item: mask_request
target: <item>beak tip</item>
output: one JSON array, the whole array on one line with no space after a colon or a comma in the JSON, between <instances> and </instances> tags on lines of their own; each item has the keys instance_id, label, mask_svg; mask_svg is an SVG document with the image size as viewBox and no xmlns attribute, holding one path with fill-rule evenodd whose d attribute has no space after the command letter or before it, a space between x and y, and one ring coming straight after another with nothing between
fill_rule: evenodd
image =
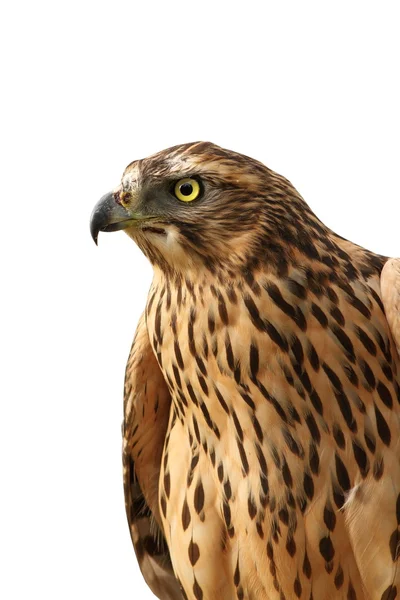
<instances>
[{"instance_id":1,"label":"beak tip","mask_svg":"<svg viewBox=\"0 0 400 600\"><path fill-rule=\"evenodd\" d=\"M90 226L90 230L91 236L97 247L98 243L98 232L99 234L97 227L94 227L93 225L93 221L91 221Z\"/></svg>"},{"instance_id":2,"label":"beak tip","mask_svg":"<svg viewBox=\"0 0 400 600\"><path fill-rule=\"evenodd\" d=\"M90 219L90 230L91 236L97 247L98 243L98 236L100 231L104 231L105 226L109 223L110 214L114 208L115 204L114 194L110 192L106 194L98 201L93 210Z\"/></svg>"}]
</instances>

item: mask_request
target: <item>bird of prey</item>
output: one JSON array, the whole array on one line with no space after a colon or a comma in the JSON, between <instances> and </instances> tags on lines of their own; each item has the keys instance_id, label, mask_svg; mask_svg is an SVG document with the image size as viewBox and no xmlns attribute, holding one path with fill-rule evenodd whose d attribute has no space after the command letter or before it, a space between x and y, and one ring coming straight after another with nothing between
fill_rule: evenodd
<instances>
[{"instance_id":1,"label":"bird of prey","mask_svg":"<svg viewBox=\"0 0 400 600\"><path fill-rule=\"evenodd\" d=\"M128 165L119 186L100 200L92 213L91 232L96 242L99 231L125 230L150 260L155 272L145 309L138 325L126 369L123 434L123 456L126 508L132 539L144 579L161 600L336 600L393 600L400 597L400 436L400 260L377 255L335 234L319 220L289 181L257 161L209 143L199 142L174 147Z\"/></svg>"}]
</instances>

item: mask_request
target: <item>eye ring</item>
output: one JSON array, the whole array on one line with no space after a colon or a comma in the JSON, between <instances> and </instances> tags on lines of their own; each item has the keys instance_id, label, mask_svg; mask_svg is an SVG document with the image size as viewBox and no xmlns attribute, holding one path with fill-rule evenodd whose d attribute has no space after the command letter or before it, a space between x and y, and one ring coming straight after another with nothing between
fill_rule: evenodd
<instances>
[{"instance_id":1,"label":"eye ring","mask_svg":"<svg viewBox=\"0 0 400 600\"><path fill-rule=\"evenodd\" d=\"M174 194L179 201L186 202L191 202L196 199L200 195L201 189L199 182L195 179L191 178L184 178L178 181L177 181L174 187Z\"/></svg>"}]
</instances>

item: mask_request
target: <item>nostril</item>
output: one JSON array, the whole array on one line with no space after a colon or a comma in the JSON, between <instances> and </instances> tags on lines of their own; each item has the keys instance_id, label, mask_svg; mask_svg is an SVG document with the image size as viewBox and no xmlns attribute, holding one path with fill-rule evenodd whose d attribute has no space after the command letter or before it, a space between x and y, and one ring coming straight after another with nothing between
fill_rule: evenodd
<instances>
[{"instance_id":1,"label":"nostril","mask_svg":"<svg viewBox=\"0 0 400 600\"><path fill-rule=\"evenodd\" d=\"M117 192L114 192L114 198L116 202L116 203L125 208L129 203L131 199L131 194L128 192L115 191Z\"/></svg>"}]
</instances>

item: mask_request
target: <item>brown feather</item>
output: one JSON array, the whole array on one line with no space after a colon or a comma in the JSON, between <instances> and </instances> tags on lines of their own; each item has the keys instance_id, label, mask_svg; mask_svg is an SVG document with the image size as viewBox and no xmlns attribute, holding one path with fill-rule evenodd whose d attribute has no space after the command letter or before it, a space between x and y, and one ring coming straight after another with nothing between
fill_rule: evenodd
<instances>
[{"instance_id":1,"label":"brown feather","mask_svg":"<svg viewBox=\"0 0 400 600\"><path fill-rule=\"evenodd\" d=\"M162 600L182 600L182 595L173 573L169 552L161 527L158 504L158 482L160 473L162 452L169 415L171 400L169 393L150 346L143 316L139 323L128 361L126 372L124 409L123 442L124 487L127 518L137 558L144 578L155 595Z\"/></svg>"},{"instance_id":2,"label":"brown feather","mask_svg":"<svg viewBox=\"0 0 400 600\"><path fill-rule=\"evenodd\" d=\"M392 338L398 343L398 263L389 263L380 275L386 260L336 235L318 219L290 183L257 161L204 142L175 147L128 166L116 195L126 194L126 210L152 216L152 228L131 227L126 230L153 263L154 277L146 309L146 326L142 319L127 370L125 445L125 474L134 460L137 480L126 475L127 507L141 493L166 541L174 572L189 600L224 599L273 600L295 598L306 600L390 600L400 594L398 561L400 507L399 424L399 357ZM198 177L204 189L202 197L190 204L180 203L172 196L171 186L182 177ZM151 586L156 578L160 597L163 580L150 574L150 558L143 571ZM130 520L135 545L142 535L138 524L138 512ZM173 580L171 568L167 567L168 581Z\"/></svg>"}]
</instances>

